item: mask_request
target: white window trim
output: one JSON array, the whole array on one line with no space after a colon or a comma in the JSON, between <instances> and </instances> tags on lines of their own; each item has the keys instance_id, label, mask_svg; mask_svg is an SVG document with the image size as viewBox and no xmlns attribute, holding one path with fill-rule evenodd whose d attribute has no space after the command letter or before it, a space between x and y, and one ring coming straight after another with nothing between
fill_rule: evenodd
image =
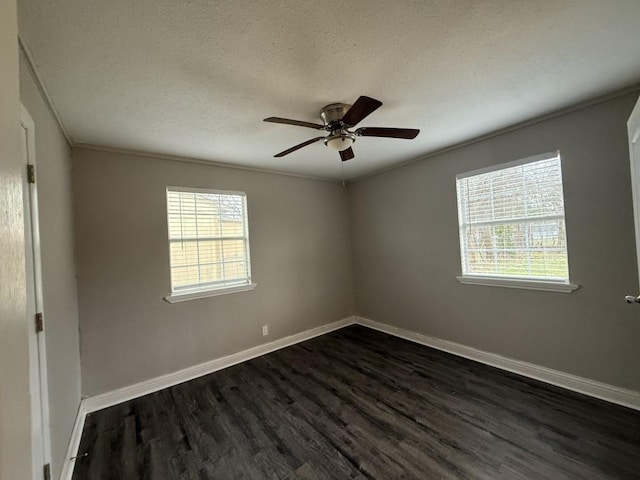
<instances>
[{"instance_id":1,"label":"white window trim","mask_svg":"<svg viewBox=\"0 0 640 480\"><path fill-rule=\"evenodd\" d=\"M174 186L167 186L164 191L171 190L169 191L192 193L216 194L227 195L236 195L246 197L246 193L242 191L225 190L205 188L184 187Z\"/></svg>"},{"instance_id":2,"label":"white window trim","mask_svg":"<svg viewBox=\"0 0 640 480\"><path fill-rule=\"evenodd\" d=\"M180 291L174 291L169 295L162 298L170 304L216 296L230 294L253 290L258 284L251 282L251 267L248 219L246 197L246 193L241 191L223 190L218 189L187 187L168 186L165 189L165 200L167 191L195 193L203 193L229 195L236 195L245 197L244 207L245 227L245 232L247 244L246 259L249 271L249 276L248 283L237 284L218 287L210 287L198 288ZM170 214L167 210L167 222ZM170 245L171 239L168 240ZM172 279L170 284L173 285Z\"/></svg>"},{"instance_id":3,"label":"white window trim","mask_svg":"<svg viewBox=\"0 0 640 480\"><path fill-rule=\"evenodd\" d=\"M172 304L192 300L216 296L221 295L230 294L253 290L258 285L255 283L250 283L248 284L244 284L205 290L192 290L179 293L175 293L165 297L164 298L167 302Z\"/></svg>"},{"instance_id":4,"label":"white window trim","mask_svg":"<svg viewBox=\"0 0 640 480\"><path fill-rule=\"evenodd\" d=\"M509 162L490 166L456 175L456 180L478 175L519 166L544 160L548 160L560 156L560 152L558 149L557 151L549 152L524 158Z\"/></svg>"},{"instance_id":5,"label":"white window trim","mask_svg":"<svg viewBox=\"0 0 640 480\"><path fill-rule=\"evenodd\" d=\"M579 285L570 282L570 280L564 281L558 281L539 279L522 278L493 275L468 275L462 274L456 277L460 283L469 285L492 286L510 288L535 290L556 292L561 293L571 293L578 289ZM514 167L526 164L553 158L560 155L560 151L553 151L497 165L493 165L456 175L456 182L460 179ZM566 211L563 216L566 226ZM504 220L499 222L485 222L488 223L504 223ZM568 243L567 245L567 257L568 255ZM464 262L463 257L460 261Z\"/></svg>"},{"instance_id":6,"label":"white window trim","mask_svg":"<svg viewBox=\"0 0 640 480\"><path fill-rule=\"evenodd\" d=\"M565 293L571 293L579 288L579 285L568 282L561 282L534 280L506 277L503 278L491 276L468 276L461 275L456 277L459 282L463 284L486 286L495 286L499 287L523 289L546 291Z\"/></svg>"}]
</instances>

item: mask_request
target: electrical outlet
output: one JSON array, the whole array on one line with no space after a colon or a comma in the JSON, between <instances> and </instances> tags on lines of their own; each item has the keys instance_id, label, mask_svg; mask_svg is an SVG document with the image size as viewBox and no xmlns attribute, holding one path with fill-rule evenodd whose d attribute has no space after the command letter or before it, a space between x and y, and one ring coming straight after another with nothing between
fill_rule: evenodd
<instances>
[{"instance_id":1,"label":"electrical outlet","mask_svg":"<svg viewBox=\"0 0 640 480\"><path fill-rule=\"evenodd\" d=\"M262 325L262 334L263 336L267 336L269 333L268 325L264 325L263 327Z\"/></svg>"}]
</instances>

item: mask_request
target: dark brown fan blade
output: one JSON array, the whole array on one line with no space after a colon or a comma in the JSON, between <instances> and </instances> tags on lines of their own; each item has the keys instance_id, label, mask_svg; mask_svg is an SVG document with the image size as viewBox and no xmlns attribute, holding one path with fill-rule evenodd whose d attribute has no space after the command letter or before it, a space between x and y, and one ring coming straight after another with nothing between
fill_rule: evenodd
<instances>
[{"instance_id":1,"label":"dark brown fan blade","mask_svg":"<svg viewBox=\"0 0 640 480\"><path fill-rule=\"evenodd\" d=\"M360 96L343 117L342 122L349 126L355 126L361 121L382 105L382 102L366 96Z\"/></svg>"},{"instance_id":2,"label":"dark brown fan blade","mask_svg":"<svg viewBox=\"0 0 640 480\"><path fill-rule=\"evenodd\" d=\"M351 159L355 156L352 148L350 147L344 150L340 151L339 152L342 161L346 161Z\"/></svg>"},{"instance_id":3,"label":"dark brown fan blade","mask_svg":"<svg viewBox=\"0 0 640 480\"><path fill-rule=\"evenodd\" d=\"M267 122L285 124L297 126L301 126L316 129L324 129L323 125L316 124L309 122L295 120L283 118L275 117L270 117L263 120L263 121Z\"/></svg>"},{"instance_id":4,"label":"dark brown fan blade","mask_svg":"<svg viewBox=\"0 0 640 480\"><path fill-rule=\"evenodd\" d=\"M273 156L276 157L282 157L291 153L306 146L316 142L323 139L325 137L317 137L297 145L279 153Z\"/></svg>"},{"instance_id":5,"label":"dark brown fan blade","mask_svg":"<svg viewBox=\"0 0 640 480\"><path fill-rule=\"evenodd\" d=\"M356 134L361 136L384 137L392 138L413 139L419 134L420 130L418 129L385 128L369 127L363 127L356 130Z\"/></svg>"}]
</instances>

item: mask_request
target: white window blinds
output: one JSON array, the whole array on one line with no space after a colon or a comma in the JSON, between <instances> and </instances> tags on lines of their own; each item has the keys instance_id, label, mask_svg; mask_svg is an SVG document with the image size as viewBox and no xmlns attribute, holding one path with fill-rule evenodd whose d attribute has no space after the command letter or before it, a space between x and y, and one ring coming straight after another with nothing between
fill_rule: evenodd
<instances>
[{"instance_id":1,"label":"white window blinds","mask_svg":"<svg viewBox=\"0 0 640 480\"><path fill-rule=\"evenodd\" d=\"M494 168L457 175L457 190L459 225L463 276L481 276L568 282L569 278L561 164L559 151L511 163Z\"/></svg>"},{"instance_id":2,"label":"white window blinds","mask_svg":"<svg viewBox=\"0 0 640 480\"><path fill-rule=\"evenodd\" d=\"M250 272L248 231L245 194L241 192L228 192L211 190L189 189L168 187L167 194L168 227L170 250L171 284L173 293L218 289L251 283Z\"/></svg>"}]
</instances>

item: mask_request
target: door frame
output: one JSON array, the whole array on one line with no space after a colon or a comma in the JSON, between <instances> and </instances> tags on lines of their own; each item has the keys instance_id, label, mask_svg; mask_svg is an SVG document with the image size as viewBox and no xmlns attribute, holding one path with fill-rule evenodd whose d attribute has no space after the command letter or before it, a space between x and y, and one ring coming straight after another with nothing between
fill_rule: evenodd
<instances>
[{"instance_id":1,"label":"door frame","mask_svg":"<svg viewBox=\"0 0 640 480\"><path fill-rule=\"evenodd\" d=\"M29 354L29 374L31 409L32 476L34 480L42 480L44 466L51 463L50 421L45 331L36 332L35 314L41 312L44 316L42 279L41 248L39 226L37 184L29 182L28 165L36 169L35 123L25 107L21 104L20 126L24 134L22 138L23 152L23 191L25 234L25 270L27 286L27 311Z\"/></svg>"},{"instance_id":2,"label":"door frame","mask_svg":"<svg viewBox=\"0 0 640 480\"><path fill-rule=\"evenodd\" d=\"M629 118L627 124L629 147L631 177L633 202L634 220L637 261L637 272L640 277L640 182L640 97L639 97ZM639 290L640 288L640 278L639 279Z\"/></svg>"}]
</instances>

